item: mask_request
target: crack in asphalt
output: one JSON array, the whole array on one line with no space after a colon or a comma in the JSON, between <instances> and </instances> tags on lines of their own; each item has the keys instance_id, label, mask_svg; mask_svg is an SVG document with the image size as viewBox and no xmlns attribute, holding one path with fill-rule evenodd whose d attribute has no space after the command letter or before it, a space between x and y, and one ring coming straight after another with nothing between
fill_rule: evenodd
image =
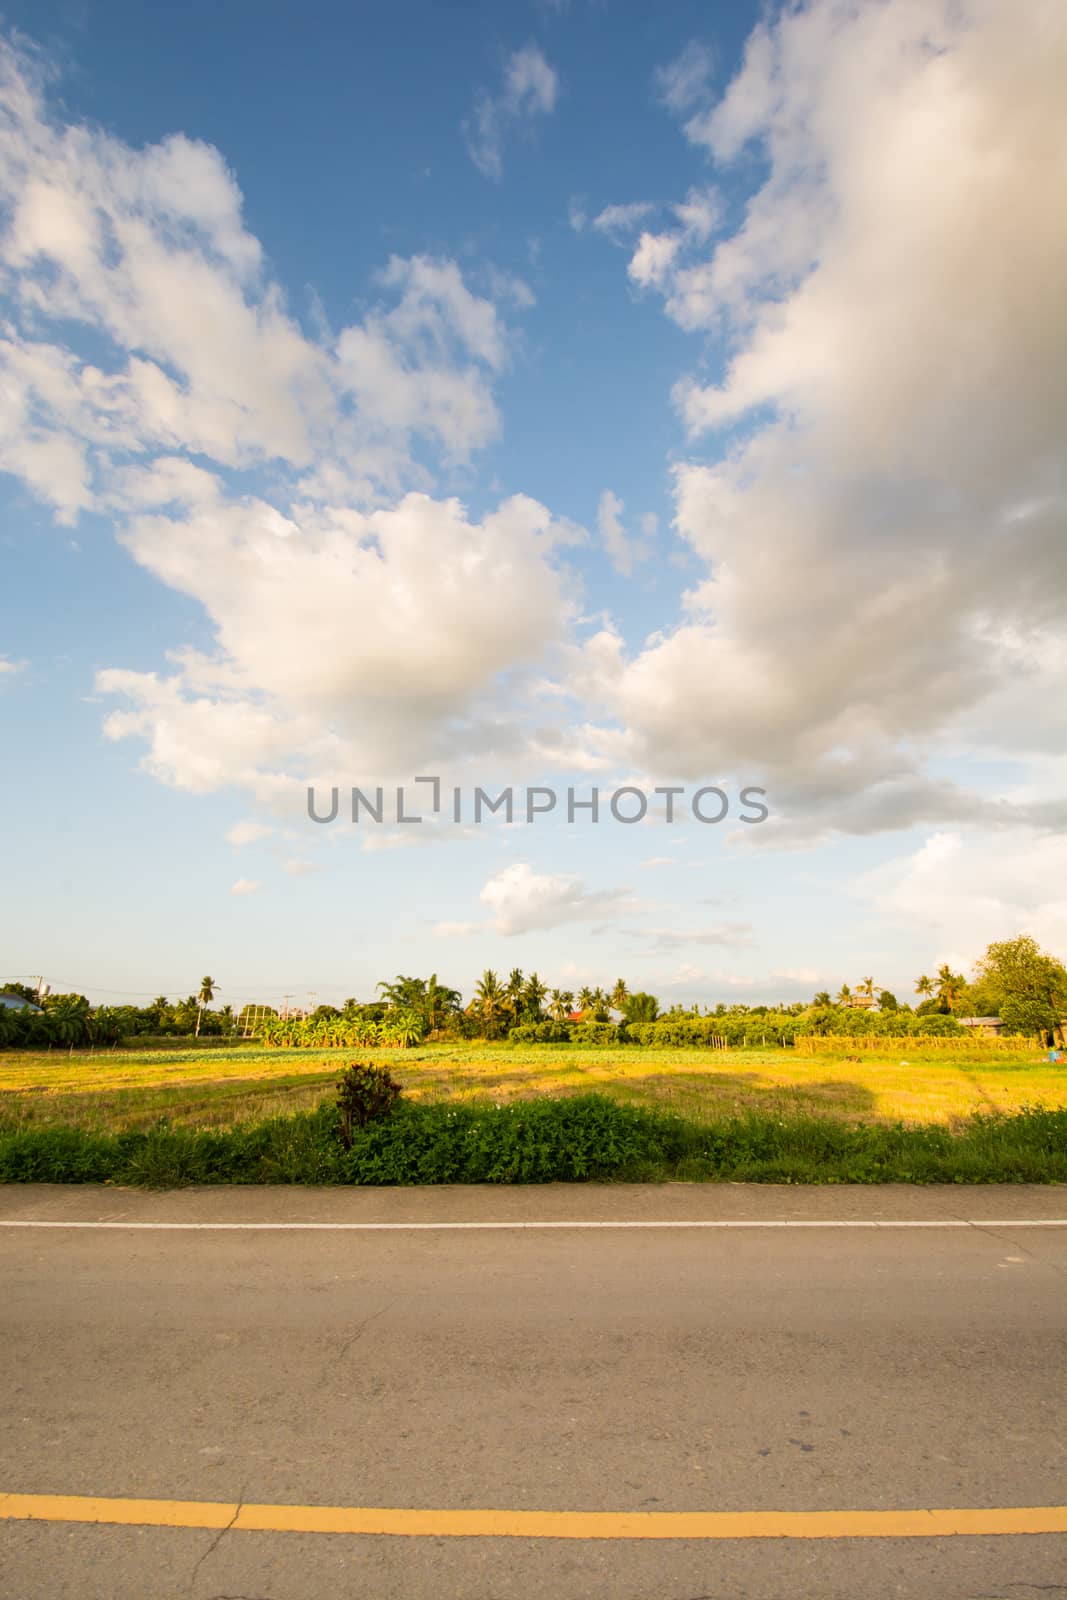
<instances>
[{"instance_id":1,"label":"crack in asphalt","mask_svg":"<svg viewBox=\"0 0 1067 1600\"><path fill-rule=\"evenodd\" d=\"M354 1343L358 1341L368 1326L394 1307L404 1297L400 1296L393 1299L376 1312L366 1317L343 1342L338 1352L337 1360L342 1361Z\"/></svg>"},{"instance_id":2,"label":"crack in asphalt","mask_svg":"<svg viewBox=\"0 0 1067 1600\"><path fill-rule=\"evenodd\" d=\"M242 1486L241 1492L232 1517L226 1525L219 1530L209 1547L203 1552L194 1565L189 1582L189 1595L193 1594L200 1569L209 1557L214 1554L225 1534L231 1530L240 1514L244 1501L246 1486Z\"/></svg>"}]
</instances>

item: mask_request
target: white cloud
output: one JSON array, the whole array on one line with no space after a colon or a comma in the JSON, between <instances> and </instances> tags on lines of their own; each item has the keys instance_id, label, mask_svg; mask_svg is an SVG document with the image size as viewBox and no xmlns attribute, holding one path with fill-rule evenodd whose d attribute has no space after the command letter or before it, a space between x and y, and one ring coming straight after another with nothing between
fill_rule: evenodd
<instances>
[{"instance_id":1,"label":"white cloud","mask_svg":"<svg viewBox=\"0 0 1067 1600\"><path fill-rule=\"evenodd\" d=\"M655 207L651 202L635 202L611 205L602 209L592 221L593 228L610 236L625 234L633 230Z\"/></svg>"},{"instance_id":2,"label":"white cloud","mask_svg":"<svg viewBox=\"0 0 1067 1600\"><path fill-rule=\"evenodd\" d=\"M711 50L696 39L689 42L675 60L655 70L654 81L659 98L677 116L684 113L706 98L714 59Z\"/></svg>"},{"instance_id":3,"label":"white cloud","mask_svg":"<svg viewBox=\"0 0 1067 1600\"><path fill-rule=\"evenodd\" d=\"M5 655L0 655L0 676L13 676L24 670L27 663L22 660L15 661Z\"/></svg>"},{"instance_id":4,"label":"white cloud","mask_svg":"<svg viewBox=\"0 0 1067 1600\"><path fill-rule=\"evenodd\" d=\"M477 168L487 177L500 179L503 168L503 147L506 137L515 127L530 123L536 116L550 114L556 105L559 85L558 76L537 45L531 43L513 53L504 64L502 84L495 94L482 90L477 96L472 117L463 125L468 151Z\"/></svg>"},{"instance_id":5,"label":"white cloud","mask_svg":"<svg viewBox=\"0 0 1067 1600\"><path fill-rule=\"evenodd\" d=\"M560 875L536 873L527 863L515 863L495 875L483 887L480 898L491 910L494 930L504 936L540 931L569 923L596 920L616 914L632 906L628 890L591 891L577 878Z\"/></svg>"},{"instance_id":6,"label":"white cloud","mask_svg":"<svg viewBox=\"0 0 1067 1600\"><path fill-rule=\"evenodd\" d=\"M894 859L863 875L854 887L857 895L868 903L879 920L903 926L926 953L919 964L929 968L947 961L954 969L968 971L990 942L1028 931L1044 946L1061 952L1067 945L1067 837L1023 833L1011 839L978 831L967 837L956 830L932 834L919 849Z\"/></svg>"},{"instance_id":7,"label":"white cloud","mask_svg":"<svg viewBox=\"0 0 1067 1600\"><path fill-rule=\"evenodd\" d=\"M315 873L318 869L315 863L302 858L290 858L283 862L283 871L292 876L306 876Z\"/></svg>"},{"instance_id":8,"label":"white cloud","mask_svg":"<svg viewBox=\"0 0 1067 1600\"><path fill-rule=\"evenodd\" d=\"M930 761L981 747L1045 757L1060 745L1048 715L1067 685L1058 639L1067 580L1064 477L1067 233L1058 199L1067 189L1067 12L1052 0L1036 0L1024 29L994 0L911 0L902 6L810 0L754 31L743 68L717 105L691 117L686 133L724 171L748 144L767 165L740 224L699 258L697 233L684 250L639 243L638 275L660 288L674 320L724 342L730 355L721 379L680 384L677 399L693 438L738 426L732 439L713 438L714 464L694 459L675 468L675 531L707 569L686 595L681 621L632 654L610 628L587 643L575 678L611 725L593 745L636 768L692 776L730 769L769 787L776 823L750 832L753 843L813 836L828 828L871 833L917 821L1038 820L1035 805L1002 804L932 770Z\"/></svg>"},{"instance_id":9,"label":"white cloud","mask_svg":"<svg viewBox=\"0 0 1067 1600\"><path fill-rule=\"evenodd\" d=\"M275 829L252 819L244 819L233 825L227 832L225 836L227 842L236 847L240 847L255 842L272 835Z\"/></svg>"},{"instance_id":10,"label":"white cloud","mask_svg":"<svg viewBox=\"0 0 1067 1600\"><path fill-rule=\"evenodd\" d=\"M642 537L634 538L627 535L622 522L623 502L612 490L604 490L599 499L597 513L597 527L603 547L612 565L621 575L630 576L636 563L647 559L650 554L650 536L655 531L656 521L654 515L650 523L647 515L641 519Z\"/></svg>"},{"instance_id":11,"label":"white cloud","mask_svg":"<svg viewBox=\"0 0 1067 1600\"><path fill-rule=\"evenodd\" d=\"M640 864L643 869L651 869L678 864L677 858L666 856L657 856L643 860Z\"/></svg>"},{"instance_id":12,"label":"white cloud","mask_svg":"<svg viewBox=\"0 0 1067 1600\"><path fill-rule=\"evenodd\" d=\"M260 882L241 878L233 883L230 890L231 895L238 896L246 896L258 892L262 886Z\"/></svg>"}]
</instances>

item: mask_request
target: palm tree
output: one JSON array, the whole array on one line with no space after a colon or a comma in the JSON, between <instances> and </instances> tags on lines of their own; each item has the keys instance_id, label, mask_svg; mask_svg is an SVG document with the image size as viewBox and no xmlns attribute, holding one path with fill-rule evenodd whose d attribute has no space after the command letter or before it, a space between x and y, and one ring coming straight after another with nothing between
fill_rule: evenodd
<instances>
[{"instance_id":1,"label":"palm tree","mask_svg":"<svg viewBox=\"0 0 1067 1600\"><path fill-rule=\"evenodd\" d=\"M939 1001L949 1012L953 1011L961 996L965 984L965 980L962 975L954 974L948 965L944 964L938 971L937 980L937 993Z\"/></svg>"},{"instance_id":2,"label":"palm tree","mask_svg":"<svg viewBox=\"0 0 1067 1600\"><path fill-rule=\"evenodd\" d=\"M842 985L836 997L836 1004L845 1007L850 1006L852 998L852 992L850 988L846 983Z\"/></svg>"},{"instance_id":3,"label":"palm tree","mask_svg":"<svg viewBox=\"0 0 1067 1600\"><path fill-rule=\"evenodd\" d=\"M864 996L873 1000L874 996L875 984L873 977L866 977L861 980L858 991L860 995Z\"/></svg>"},{"instance_id":4,"label":"palm tree","mask_svg":"<svg viewBox=\"0 0 1067 1600\"><path fill-rule=\"evenodd\" d=\"M215 980L211 976L206 976L202 979L199 992L197 996L197 1015L194 1036L199 1036L203 1009L214 999Z\"/></svg>"},{"instance_id":5,"label":"palm tree","mask_svg":"<svg viewBox=\"0 0 1067 1600\"><path fill-rule=\"evenodd\" d=\"M577 1007L582 1014L592 1009L594 1004L594 992L587 984L578 991L577 998Z\"/></svg>"},{"instance_id":6,"label":"palm tree","mask_svg":"<svg viewBox=\"0 0 1067 1600\"><path fill-rule=\"evenodd\" d=\"M458 1009L460 1001L459 991L438 984L435 972L430 978L426 986L426 991L424 1011L426 1023L429 1031L434 1031L445 1014Z\"/></svg>"},{"instance_id":7,"label":"palm tree","mask_svg":"<svg viewBox=\"0 0 1067 1600\"><path fill-rule=\"evenodd\" d=\"M930 977L926 975L922 975L917 980L915 986L915 992L920 996L924 998L931 996L934 991L934 985Z\"/></svg>"},{"instance_id":8,"label":"palm tree","mask_svg":"<svg viewBox=\"0 0 1067 1600\"><path fill-rule=\"evenodd\" d=\"M829 1007L831 1004L831 997L828 991L820 991L814 996L812 1004L817 1007Z\"/></svg>"},{"instance_id":9,"label":"palm tree","mask_svg":"<svg viewBox=\"0 0 1067 1600\"><path fill-rule=\"evenodd\" d=\"M504 1000L506 1008L510 1011L513 1022L517 1022L521 1013L525 982L521 969L516 968L511 971L504 989Z\"/></svg>"},{"instance_id":10,"label":"palm tree","mask_svg":"<svg viewBox=\"0 0 1067 1600\"><path fill-rule=\"evenodd\" d=\"M592 996L592 1001L594 1016L599 1020L601 1016L606 1017L608 1008L608 997L605 992L601 987L597 986L593 991Z\"/></svg>"},{"instance_id":11,"label":"palm tree","mask_svg":"<svg viewBox=\"0 0 1067 1600\"><path fill-rule=\"evenodd\" d=\"M618 977L611 992L610 1001L612 1008L620 1012L624 1012L629 993L628 987L624 979Z\"/></svg>"},{"instance_id":12,"label":"palm tree","mask_svg":"<svg viewBox=\"0 0 1067 1600\"><path fill-rule=\"evenodd\" d=\"M504 993L496 973L491 969L486 969L476 986L473 1005L476 1012L490 1028L494 1028L501 1013L505 1008L504 1001Z\"/></svg>"},{"instance_id":13,"label":"palm tree","mask_svg":"<svg viewBox=\"0 0 1067 1600\"><path fill-rule=\"evenodd\" d=\"M536 973L531 974L524 987L522 998L524 1009L534 1021L541 1021L543 1003L548 993L547 987Z\"/></svg>"}]
</instances>

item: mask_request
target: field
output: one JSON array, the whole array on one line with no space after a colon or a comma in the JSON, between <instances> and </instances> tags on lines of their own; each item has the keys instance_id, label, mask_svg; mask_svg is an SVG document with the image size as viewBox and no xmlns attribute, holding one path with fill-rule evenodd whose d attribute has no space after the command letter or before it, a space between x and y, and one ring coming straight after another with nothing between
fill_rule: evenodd
<instances>
[{"instance_id":1,"label":"field","mask_svg":"<svg viewBox=\"0 0 1067 1600\"><path fill-rule=\"evenodd\" d=\"M1067 1107L1067 1070L1021 1042L1018 1051L971 1041L950 1053L914 1040L883 1041L877 1052L861 1047L807 1057L785 1048L728 1050L560 1047L473 1043L363 1052L364 1057L390 1067L411 1099L428 1103L471 1101L498 1105L547 1096L568 1096L593 1091L623 1102L674 1112L698 1122L758 1112L775 1117L815 1116L847 1122L955 1125L977 1111L1015 1111L1025 1106ZM8 1053L0 1056L0 1126L11 1129L66 1125L101 1132L146 1129L165 1117L174 1126L223 1128L307 1109L332 1096L334 1080L354 1052L214 1048L146 1053Z\"/></svg>"}]
</instances>

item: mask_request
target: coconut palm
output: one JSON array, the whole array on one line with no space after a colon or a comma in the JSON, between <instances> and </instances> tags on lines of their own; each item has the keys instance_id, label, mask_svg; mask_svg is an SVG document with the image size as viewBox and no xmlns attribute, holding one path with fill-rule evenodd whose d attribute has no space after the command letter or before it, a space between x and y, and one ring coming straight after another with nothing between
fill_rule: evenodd
<instances>
[{"instance_id":1,"label":"coconut palm","mask_svg":"<svg viewBox=\"0 0 1067 1600\"><path fill-rule=\"evenodd\" d=\"M828 1007L832 1004L831 997L828 991L820 991L814 996L812 1004L817 1007Z\"/></svg>"},{"instance_id":2,"label":"coconut palm","mask_svg":"<svg viewBox=\"0 0 1067 1600\"><path fill-rule=\"evenodd\" d=\"M917 979L915 986L915 992L920 996L924 998L930 997L934 992L934 984L930 977L924 974Z\"/></svg>"},{"instance_id":3,"label":"coconut palm","mask_svg":"<svg viewBox=\"0 0 1067 1600\"><path fill-rule=\"evenodd\" d=\"M945 964L938 970L937 981L937 995L940 1003L949 1011L953 1011L961 997L965 983L963 976L952 972L949 965Z\"/></svg>"},{"instance_id":4,"label":"coconut palm","mask_svg":"<svg viewBox=\"0 0 1067 1600\"><path fill-rule=\"evenodd\" d=\"M524 975L520 969L516 968L511 971L504 987L504 1000L506 1009L510 1012L513 1022L517 1022L521 1013L525 986Z\"/></svg>"},{"instance_id":5,"label":"coconut palm","mask_svg":"<svg viewBox=\"0 0 1067 1600\"><path fill-rule=\"evenodd\" d=\"M624 1012L629 993L628 987L624 979L618 977L610 994L610 1003L612 1008L620 1012Z\"/></svg>"},{"instance_id":6,"label":"coconut palm","mask_svg":"<svg viewBox=\"0 0 1067 1600\"><path fill-rule=\"evenodd\" d=\"M836 1004L843 1007L851 1005L852 995L851 987L843 983L836 997Z\"/></svg>"},{"instance_id":7,"label":"coconut palm","mask_svg":"<svg viewBox=\"0 0 1067 1600\"><path fill-rule=\"evenodd\" d=\"M579 1010L583 1015L587 1012L592 1010L594 1006L594 992L587 984L578 991L577 998L577 1006Z\"/></svg>"},{"instance_id":8,"label":"coconut palm","mask_svg":"<svg viewBox=\"0 0 1067 1600\"><path fill-rule=\"evenodd\" d=\"M476 985L473 1004L473 1008L478 1016L491 1028L495 1027L502 1013L506 1009L504 992L497 975L492 969L486 969Z\"/></svg>"},{"instance_id":9,"label":"coconut palm","mask_svg":"<svg viewBox=\"0 0 1067 1600\"><path fill-rule=\"evenodd\" d=\"M875 988L874 977L866 977L862 979L858 989L859 994L873 1000Z\"/></svg>"},{"instance_id":10,"label":"coconut palm","mask_svg":"<svg viewBox=\"0 0 1067 1600\"><path fill-rule=\"evenodd\" d=\"M535 971L526 981L522 995L523 1007L532 1021L541 1021L543 1004L549 992L547 987Z\"/></svg>"},{"instance_id":11,"label":"coconut palm","mask_svg":"<svg viewBox=\"0 0 1067 1600\"><path fill-rule=\"evenodd\" d=\"M199 1036L203 1009L210 1004L214 997L215 981L211 976L204 976L197 997L197 1014L194 1035Z\"/></svg>"}]
</instances>

